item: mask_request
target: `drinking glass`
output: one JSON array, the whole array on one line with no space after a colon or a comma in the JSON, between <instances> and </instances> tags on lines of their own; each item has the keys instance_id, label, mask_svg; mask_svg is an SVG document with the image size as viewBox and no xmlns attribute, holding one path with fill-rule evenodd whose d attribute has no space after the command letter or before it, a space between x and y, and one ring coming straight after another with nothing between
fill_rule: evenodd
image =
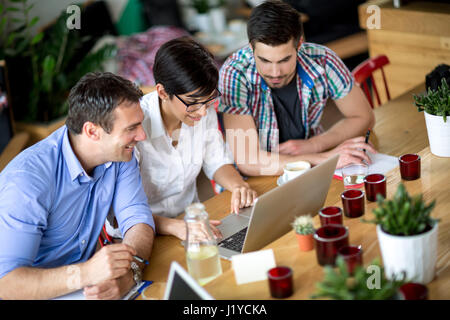
<instances>
[{"instance_id":1,"label":"drinking glass","mask_svg":"<svg viewBox=\"0 0 450 320\"><path fill-rule=\"evenodd\" d=\"M325 207L320 210L319 211L319 215L321 226L323 226L329 224L343 224L343 217L342 210L340 207L332 206L328 206L330 207Z\"/></svg>"},{"instance_id":2,"label":"drinking glass","mask_svg":"<svg viewBox=\"0 0 450 320\"><path fill-rule=\"evenodd\" d=\"M351 189L344 191L341 195L345 217L354 218L364 215L365 210L364 197L364 191L356 189Z\"/></svg>"},{"instance_id":3,"label":"drinking glass","mask_svg":"<svg viewBox=\"0 0 450 320\"><path fill-rule=\"evenodd\" d=\"M366 196L367 200L372 202L376 201L376 197L378 193L379 194L385 198L386 198L386 177L382 174L369 174L371 175L367 175L364 179L364 181Z\"/></svg>"},{"instance_id":4,"label":"drinking glass","mask_svg":"<svg viewBox=\"0 0 450 320\"><path fill-rule=\"evenodd\" d=\"M316 250L316 254L318 262L321 266L328 265L335 265L335 261L337 256L337 253L340 248L349 244L348 239L348 228L342 225L329 224L317 229L314 235Z\"/></svg>"}]
</instances>

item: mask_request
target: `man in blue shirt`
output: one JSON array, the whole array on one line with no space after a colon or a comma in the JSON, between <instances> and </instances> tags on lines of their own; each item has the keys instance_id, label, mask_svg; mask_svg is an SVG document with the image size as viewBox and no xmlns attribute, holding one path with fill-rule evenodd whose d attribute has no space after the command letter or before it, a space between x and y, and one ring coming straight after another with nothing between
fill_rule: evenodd
<instances>
[{"instance_id":1,"label":"man in blue shirt","mask_svg":"<svg viewBox=\"0 0 450 320\"><path fill-rule=\"evenodd\" d=\"M133 83L110 73L91 73L84 76L72 89L69 96L69 111L66 125L56 131L47 138L20 153L0 174L0 299L46 299L66 294L84 288L85 298L113 299L121 297L135 284L144 265L134 261L133 254L148 260L152 248L155 228L153 218L142 187L138 164L132 153L137 142L145 140L146 136L142 127L143 115L139 102L143 94ZM97 239L110 209L114 213L124 238L122 243L109 245L95 252Z\"/></svg>"}]
</instances>

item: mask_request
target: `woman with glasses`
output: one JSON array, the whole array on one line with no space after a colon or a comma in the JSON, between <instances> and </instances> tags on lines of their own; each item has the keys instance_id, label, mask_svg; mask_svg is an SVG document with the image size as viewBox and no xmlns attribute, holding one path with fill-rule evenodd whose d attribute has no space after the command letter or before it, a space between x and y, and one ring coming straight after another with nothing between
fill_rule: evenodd
<instances>
[{"instance_id":1,"label":"woman with glasses","mask_svg":"<svg viewBox=\"0 0 450 320\"><path fill-rule=\"evenodd\" d=\"M166 42L156 53L153 71L157 89L141 98L141 107L145 116L142 124L147 136L146 140L139 143L136 148L136 155L139 160L143 185L153 212L157 233L173 235L184 240L186 235L186 228L183 219L175 219L190 203L198 201L196 179L202 169L208 178L214 180L232 193L230 210L237 213L239 209L252 205L257 195L242 178L233 165L233 157L224 142L218 126L217 114L214 107L219 101L220 93L217 89L218 79L218 71L212 56L199 44L186 36ZM222 236L216 227L221 221L210 220L211 226L216 237Z\"/></svg>"}]
</instances>

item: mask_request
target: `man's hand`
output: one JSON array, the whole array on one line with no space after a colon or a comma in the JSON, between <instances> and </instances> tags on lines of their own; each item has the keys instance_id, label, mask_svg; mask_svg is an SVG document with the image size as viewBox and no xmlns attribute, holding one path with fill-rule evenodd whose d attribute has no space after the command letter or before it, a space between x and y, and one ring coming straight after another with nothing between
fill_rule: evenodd
<instances>
[{"instance_id":1,"label":"man's hand","mask_svg":"<svg viewBox=\"0 0 450 320\"><path fill-rule=\"evenodd\" d=\"M340 155L337 166L337 168L341 168L348 165L353 164L363 164L365 160L366 164L371 164L371 160L369 156L362 150L365 149L372 153L377 153L372 144L370 143L365 143L365 137L361 136L347 140L342 143L333 149L325 153L328 158L336 154Z\"/></svg>"},{"instance_id":2,"label":"man's hand","mask_svg":"<svg viewBox=\"0 0 450 320\"><path fill-rule=\"evenodd\" d=\"M120 244L111 244L102 248L90 259L83 264L84 271L82 271L84 276L86 276L90 285L95 285L108 280L113 280L121 277L130 271L130 265L133 259L133 255L136 255L136 251L130 246L122 243Z\"/></svg>"},{"instance_id":3,"label":"man's hand","mask_svg":"<svg viewBox=\"0 0 450 320\"><path fill-rule=\"evenodd\" d=\"M122 298L135 284L131 270L121 277L117 279L107 280L96 285L84 288L84 294L87 300L116 300Z\"/></svg>"},{"instance_id":4,"label":"man's hand","mask_svg":"<svg viewBox=\"0 0 450 320\"><path fill-rule=\"evenodd\" d=\"M297 140L289 140L279 144L278 149L274 151L278 151L279 154L293 155L310 154L318 152L317 147L312 141L308 139L306 140L299 139Z\"/></svg>"}]
</instances>

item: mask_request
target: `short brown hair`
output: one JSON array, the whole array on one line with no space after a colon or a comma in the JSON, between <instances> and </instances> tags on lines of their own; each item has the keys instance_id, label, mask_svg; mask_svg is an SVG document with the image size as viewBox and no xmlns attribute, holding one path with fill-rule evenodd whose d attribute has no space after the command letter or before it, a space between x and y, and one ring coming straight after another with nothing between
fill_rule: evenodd
<instances>
[{"instance_id":1,"label":"short brown hair","mask_svg":"<svg viewBox=\"0 0 450 320\"><path fill-rule=\"evenodd\" d=\"M82 77L78 82L71 90L69 96L69 109L66 124L69 131L73 134L81 134L84 123L88 121L100 125L108 134L112 131L114 120L113 112L116 107L124 102L138 103L143 93L133 82L108 72L97 72L93 73L89 73Z\"/></svg>"},{"instance_id":2,"label":"short brown hair","mask_svg":"<svg viewBox=\"0 0 450 320\"><path fill-rule=\"evenodd\" d=\"M247 25L247 33L249 41L253 48L256 42L260 42L272 46L276 46L287 43L293 38L295 47L303 34L303 28L300 13L287 3L276 0L272 0L262 3L253 9Z\"/></svg>"}]
</instances>

